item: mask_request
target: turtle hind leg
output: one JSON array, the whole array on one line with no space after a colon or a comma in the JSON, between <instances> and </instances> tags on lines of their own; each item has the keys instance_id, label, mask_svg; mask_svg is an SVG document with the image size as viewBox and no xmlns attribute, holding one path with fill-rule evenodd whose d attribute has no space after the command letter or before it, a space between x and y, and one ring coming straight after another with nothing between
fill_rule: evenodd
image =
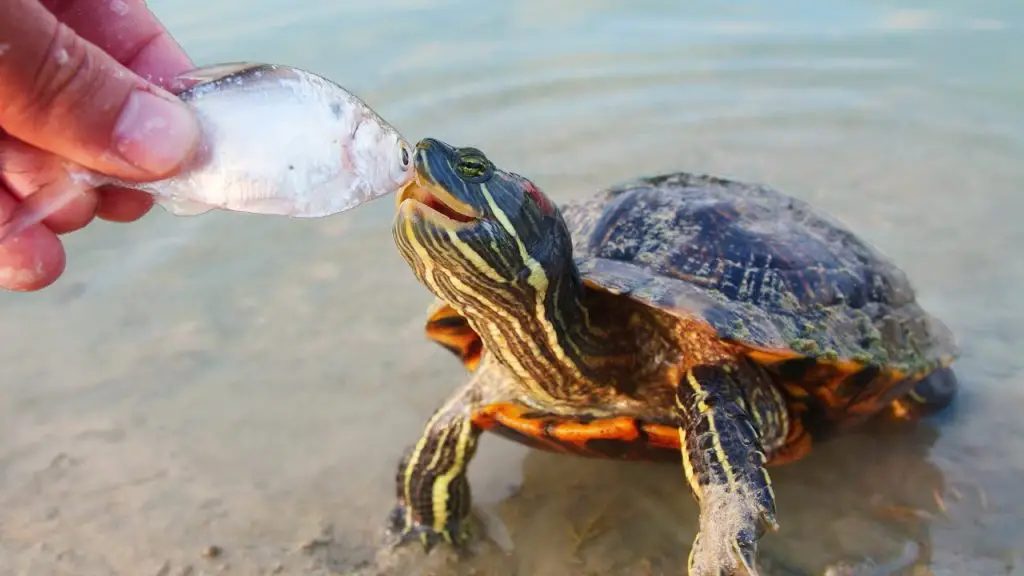
<instances>
[{"instance_id":1,"label":"turtle hind leg","mask_svg":"<svg viewBox=\"0 0 1024 576\"><path fill-rule=\"evenodd\" d=\"M687 372L677 387L677 408L681 421L680 435L684 469L687 479L700 506L700 525L688 560L690 576L713 576L739 574L757 574L756 562L758 541L769 530L777 529L774 495L765 465L767 461L762 445L774 445L785 433L784 403L774 388L761 388L756 380L745 384L736 371L717 366L697 366ZM755 422L765 422L760 431Z\"/></svg>"},{"instance_id":2,"label":"turtle hind leg","mask_svg":"<svg viewBox=\"0 0 1024 576\"><path fill-rule=\"evenodd\" d=\"M892 402L885 412L891 419L907 421L916 421L936 414L947 408L953 401L958 393L959 387L958 379L951 368L939 368L914 385L910 392Z\"/></svg>"},{"instance_id":3,"label":"turtle hind leg","mask_svg":"<svg viewBox=\"0 0 1024 576\"><path fill-rule=\"evenodd\" d=\"M418 442L409 449L400 460L396 476L397 503L388 517L388 527L397 547L418 540L427 552L440 542L446 542L461 550L469 539L471 500L470 486L466 474L468 465L474 455L481 430L473 424L471 409L457 395L432 414Z\"/></svg>"}]
</instances>

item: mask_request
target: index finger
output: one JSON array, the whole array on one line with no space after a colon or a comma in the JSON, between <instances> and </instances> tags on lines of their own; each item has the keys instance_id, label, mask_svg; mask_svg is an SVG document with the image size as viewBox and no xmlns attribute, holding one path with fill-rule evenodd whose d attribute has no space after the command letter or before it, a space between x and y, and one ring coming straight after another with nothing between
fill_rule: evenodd
<instances>
[{"instance_id":1,"label":"index finger","mask_svg":"<svg viewBox=\"0 0 1024 576\"><path fill-rule=\"evenodd\" d=\"M193 64L183 49L173 38L164 26L149 9L144 0L43 0L42 4L61 21L72 29L80 36L105 51L118 61L147 80L167 89L174 76L193 68Z\"/></svg>"}]
</instances>

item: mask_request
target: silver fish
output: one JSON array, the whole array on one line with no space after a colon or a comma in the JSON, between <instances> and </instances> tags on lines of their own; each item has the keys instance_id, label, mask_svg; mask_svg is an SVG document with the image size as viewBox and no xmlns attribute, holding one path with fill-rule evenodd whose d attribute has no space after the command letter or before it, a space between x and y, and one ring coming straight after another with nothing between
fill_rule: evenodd
<instances>
[{"instance_id":1,"label":"silver fish","mask_svg":"<svg viewBox=\"0 0 1024 576\"><path fill-rule=\"evenodd\" d=\"M399 190L412 179L412 148L406 139L359 98L329 80L305 70L274 64L233 63L202 67L178 77L171 91L194 109L202 131L202 141L188 166L174 177L152 182L131 182L105 176L14 140L5 143L0 153L0 174L9 186L23 185L35 189L21 190L27 196L9 221L0 225L0 242L47 218L83 191L108 184L149 192L169 213L185 216L201 214L215 209L306 218L330 216ZM32 178L11 178L11 173L31 174Z\"/></svg>"}]
</instances>

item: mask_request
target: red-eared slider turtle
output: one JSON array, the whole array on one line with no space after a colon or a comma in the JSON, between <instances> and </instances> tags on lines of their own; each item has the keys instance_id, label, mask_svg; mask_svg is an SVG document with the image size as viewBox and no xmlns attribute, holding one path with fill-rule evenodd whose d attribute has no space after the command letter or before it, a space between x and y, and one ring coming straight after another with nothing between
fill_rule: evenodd
<instances>
[{"instance_id":1,"label":"red-eared slider turtle","mask_svg":"<svg viewBox=\"0 0 1024 576\"><path fill-rule=\"evenodd\" d=\"M754 572L758 539L769 529L777 529L775 500L766 466L792 461L807 454L813 444L886 411L890 417L915 418L943 408L955 397L957 382L949 367L958 351L950 330L920 307L904 273L842 225L813 211L807 204L766 187L680 172L639 179L559 208L528 179L496 167L481 151L426 138L417 144L414 184L400 192L393 232L397 248L422 283L439 299L426 322L427 335L459 356L473 376L432 414L419 441L402 457L397 476L398 503L390 518L399 543L419 539L427 548L442 540L460 546L466 539L471 497L466 472L481 432L488 430L535 448L602 458L679 461L700 507L699 531L689 556L690 575Z\"/></svg>"}]
</instances>

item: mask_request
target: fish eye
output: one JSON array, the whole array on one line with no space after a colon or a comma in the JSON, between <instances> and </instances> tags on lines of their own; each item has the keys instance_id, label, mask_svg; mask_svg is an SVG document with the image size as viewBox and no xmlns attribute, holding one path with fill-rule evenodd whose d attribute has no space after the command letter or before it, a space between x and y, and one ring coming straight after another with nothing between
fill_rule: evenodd
<instances>
[{"instance_id":1,"label":"fish eye","mask_svg":"<svg viewBox=\"0 0 1024 576\"><path fill-rule=\"evenodd\" d=\"M408 168L410 161L410 156L408 147L403 143L399 146L401 146L401 164L403 168Z\"/></svg>"},{"instance_id":2,"label":"fish eye","mask_svg":"<svg viewBox=\"0 0 1024 576\"><path fill-rule=\"evenodd\" d=\"M493 171L493 166L489 160L479 150L471 149L461 149L457 156L455 169L462 178L472 181L483 181L487 179Z\"/></svg>"}]
</instances>

